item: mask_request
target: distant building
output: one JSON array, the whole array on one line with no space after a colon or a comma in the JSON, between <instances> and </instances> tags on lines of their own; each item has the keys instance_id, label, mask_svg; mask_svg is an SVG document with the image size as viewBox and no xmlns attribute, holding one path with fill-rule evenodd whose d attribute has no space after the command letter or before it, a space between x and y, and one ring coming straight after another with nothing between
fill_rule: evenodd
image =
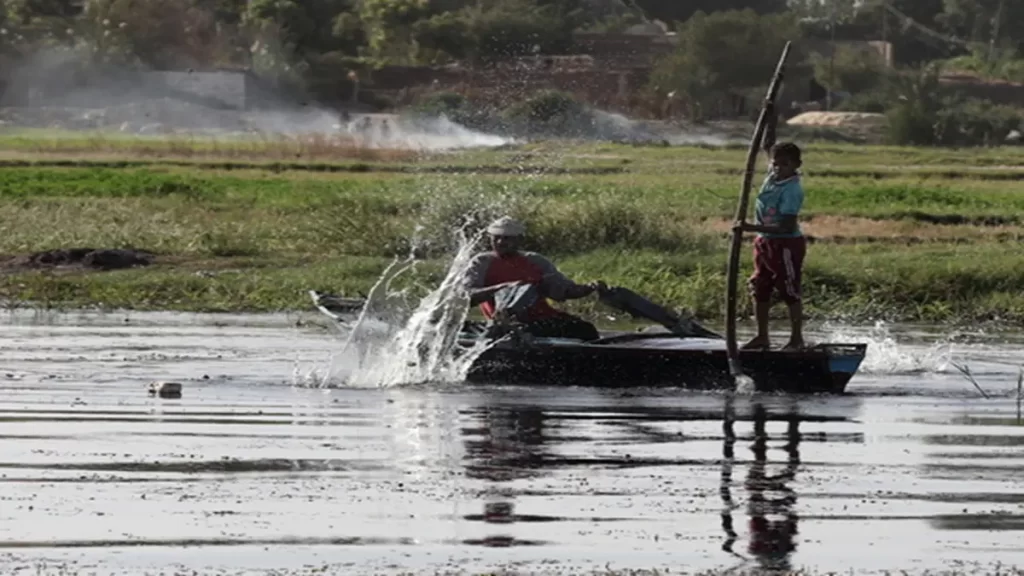
<instances>
[{"instance_id":1,"label":"distant building","mask_svg":"<svg viewBox=\"0 0 1024 576\"><path fill-rule=\"evenodd\" d=\"M5 106L38 107L45 106L104 107L157 98L167 98L224 110L244 110L261 107L264 102L271 101L276 90L250 71L243 69L166 71L162 70L135 70L115 67L105 68L90 68L81 66L76 63L35 66L27 65L2 67L3 73L0 79L0 104Z\"/></svg>"},{"instance_id":2,"label":"distant building","mask_svg":"<svg viewBox=\"0 0 1024 576\"><path fill-rule=\"evenodd\" d=\"M142 87L143 91L156 93L162 96L189 101L214 108L240 110L258 108L273 99L274 89L250 71L246 69L223 69L202 71L146 71L140 73Z\"/></svg>"}]
</instances>

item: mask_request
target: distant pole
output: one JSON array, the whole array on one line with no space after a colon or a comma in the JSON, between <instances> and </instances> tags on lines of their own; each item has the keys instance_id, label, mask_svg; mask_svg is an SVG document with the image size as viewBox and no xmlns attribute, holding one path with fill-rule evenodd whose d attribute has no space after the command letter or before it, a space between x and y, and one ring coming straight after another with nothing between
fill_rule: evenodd
<instances>
[{"instance_id":1,"label":"distant pole","mask_svg":"<svg viewBox=\"0 0 1024 576\"><path fill-rule=\"evenodd\" d=\"M834 66L836 46L835 41L835 26L836 20L835 7L835 3L831 1L830 18L830 34L831 38L829 72L829 78L826 93L826 110L831 112L832 106L832 94L834 82Z\"/></svg>"},{"instance_id":2,"label":"distant pole","mask_svg":"<svg viewBox=\"0 0 1024 576\"><path fill-rule=\"evenodd\" d=\"M887 16L888 12L885 5L883 0L882 15L882 42L888 42L888 20Z\"/></svg>"},{"instance_id":3,"label":"distant pole","mask_svg":"<svg viewBox=\"0 0 1024 576\"><path fill-rule=\"evenodd\" d=\"M350 102L353 104L358 104L359 78L358 73L354 70L350 70L348 74L348 78L352 83L352 91L350 97Z\"/></svg>"},{"instance_id":4,"label":"distant pole","mask_svg":"<svg viewBox=\"0 0 1024 576\"><path fill-rule=\"evenodd\" d=\"M1005 0L1000 0L993 18L992 27L992 33L990 43L989 55L988 59L990 62L994 62L996 58L995 52L999 34L1002 14L1004 6Z\"/></svg>"}]
</instances>

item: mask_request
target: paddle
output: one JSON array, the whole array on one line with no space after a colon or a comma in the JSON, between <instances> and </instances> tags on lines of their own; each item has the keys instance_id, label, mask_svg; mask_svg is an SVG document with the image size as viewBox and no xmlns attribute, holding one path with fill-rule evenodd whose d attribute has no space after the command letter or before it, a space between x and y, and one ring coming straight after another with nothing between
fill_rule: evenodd
<instances>
[{"instance_id":1,"label":"paddle","mask_svg":"<svg viewBox=\"0 0 1024 576\"><path fill-rule=\"evenodd\" d=\"M687 316L682 317L634 292L625 287L612 287L599 290L599 301L611 307L631 315L635 318L643 318L663 326L675 335L682 336L722 339L722 337L700 325Z\"/></svg>"},{"instance_id":2,"label":"paddle","mask_svg":"<svg viewBox=\"0 0 1024 576\"><path fill-rule=\"evenodd\" d=\"M734 230L728 264L727 288L726 341L730 372L735 378L742 375L736 339L736 317L738 270L740 251L743 236L741 230ZM736 222L745 222L755 162L762 143L767 117L767 106L763 105L749 146L744 176L735 218ZM774 103L781 85L785 66L791 47L791 42L787 42L783 50L768 90L765 102Z\"/></svg>"}]
</instances>

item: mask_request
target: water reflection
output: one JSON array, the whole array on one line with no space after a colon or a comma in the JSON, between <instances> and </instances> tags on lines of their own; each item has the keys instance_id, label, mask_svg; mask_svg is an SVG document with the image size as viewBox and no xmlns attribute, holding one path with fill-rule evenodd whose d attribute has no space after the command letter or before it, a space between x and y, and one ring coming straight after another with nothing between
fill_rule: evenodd
<instances>
[{"instance_id":1,"label":"water reflection","mask_svg":"<svg viewBox=\"0 0 1024 576\"><path fill-rule=\"evenodd\" d=\"M783 397L780 402L767 403L763 397L755 396L747 404L751 430L750 459L743 485L747 496L745 509L748 521L747 552L763 571L788 572L793 570L791 563L793 553L797 550L799 516L797 512L798 493L794 485L801 463L800 445L805 439L800 427L805 422L848 422L850 412L842 410L837 414L815 414L794 397ZM730 554L747 558L733 549L739 537L733 523L733 512L741 507L733 500L733 475L736 464L735 446L737 439L736 422L744 419L737 416L737 398L727 396L723 412L723 440L720 491L722 501L721 524L725 537L721 548ZM806 440L825 442L864 442L863 433L832 435L816 433ZM770 473L768 454L772 447L781 448L787 455L782 467L777 473ZM781 438L773 438L768 431L768 422L785 422L785 431ZM773 446L772 440L781 441Z\"/></svg>"},{"instance_id":2,"label":"water reflection","mask_svg":"<svg viewBox=\"0 0 1024 576\"><path fill-rule=\"evenodd\" d=\"M731 495L732 475L735 457L734 447L736 442L735 429L735 398L730 395L726 400L723 412L723 444L720 486L720 493L723 504L721 515L722 528L727 536L721 549L734 555L733 547L738 537L733 525L732 512L736 507Z\"/></svg>"},{"instance_id":3,"label":"water reflection","mask_svg":"<svg viewBox=\"0 0 1024 576\"><path fill-rule=\"evenodd\" d=\"M512 406L486 405L472 412L477 422L475 426L466 427L462 429L466 454L465 472L467 477L495 482L502 482L533 477L541 473L546 453L545 432L550 445L552 423L545 425L546 415L539 406Z\"/></svg>"},{"instance_id":4,"label":"water reflection","mask_svg":"<svg viewBox=\"0 0 1024 576\"><path fill-rule=\"evenodd\" d=\"M753 459L749 465L744 485L748 494L747 507L749 533L747 552L754 556L763 570L791 571L790 556L796 549L795 537L797 533L798 516L794 510L797 499L796 491L787 483L794 479L800 464L799 446L801 438L799 428L801 418L795 402L791 403L788 413L784 417L787 425L785 449L788 455L786 467L780 474L769 474L767 457L769 436L766 429L769 416L763 403L755 401L752 406L753 441L751 448ZM731 499L732 469L734 465L735 421L734 398L728 398L723 413L724 441L721 491L723 498L723 527L727 537L722 549L732 554L737 535L732 525L731 511L736 508Z\"/></svg>"},{"instance_id":5,"label":"water reflection","mask_svg":"<svg viewBox=\"0 0 1024 576\"><path fill-rule=\"evenodd\" d=\"M850 408L860 407L857 399L845 399L832 403L777 396L732 397L702 396L659 404L646 399L615 398L612 403L582 407L558 406L557 402L519 403L486 394L482 404L463 411L472 424L462 427L466 477L485 481L482 509L462 518L505 530L518 523L573 521L601 523L645 518L566 518L555 515L524 515L516 513L515 496L524 494L522 487L512 490L513 483L571 471L580 494L594 492L587 479L588 472L601 470L604 478L618 470L650 466L653 476L674 475L696 477L703 470L720 468L721 527L725 536L720 549L735 556L755 561L763 570L791 571L791 558L797 547L798 525L798 494L794 484L801 467L800 446L803 441L832 442L864 442L862 433L829 436L817 430L805 438L801 424L849 421ZM513 546L532 543L503 535L472 542L485 545ZM734 524L735 511L742 510L746 521L745 536ZM736 455L736 440L749 440L749 455ZM769 462L771 448L780 448L787 455L781 461ZM707 452L708 442L721 442L721 457ZM738 464L746 468L742 480L733 478ZM776 437L768 431L780 422L785 426ZM750 424L746 427L737 434L737 422ZM680 472L669 472L671 466L687 468ZM537 489L529 494L556 495ZM746 544L738 551L735 544L743 538Z\"/></svg>"},{"instance_id":6,"label":"water reflection","mask_svg":"<svg viewBox=\"0 0 1024 576\"><path fill-rule=\"evenodd\" d=\"M543 467L545 452L545 413L537 406L507 407L496 405L485 405L475 412L477 424L462 429L465 448L465 474L468 478L486 480L490 485L485 496L482 514L467 514L462 518L472 521L481 521L490 525L505 526L516 522L546 520L546 518L522 518L515 513L514 497L500 487L504 482L536 476ZM507 547L544 544L543 542L519 539L503 532L481 538L462 540L465 544L492 547Z\"/></svg>"}]
</instances>

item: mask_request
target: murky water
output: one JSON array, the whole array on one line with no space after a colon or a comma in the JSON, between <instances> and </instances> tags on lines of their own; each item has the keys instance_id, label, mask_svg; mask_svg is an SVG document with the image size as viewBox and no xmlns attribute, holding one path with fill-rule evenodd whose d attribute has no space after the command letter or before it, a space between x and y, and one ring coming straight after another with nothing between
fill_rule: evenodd
<instances>
[{"instance_id":1,"label":"murky water","mask_svg":"<svg viewBox=\"0 0 1024 576\"><path fill-rule=\"evenodd\" d=\"M5 315L0 340L0 559L4 574L313 573L345 574L506 569L538 574L627 568L681 571L763 567L820 570L945 569L990 572L997 563L1024 565L1024 475L1024 426L1018 425L1016 399L1020 338L1003 334L950 338L942 332L829 329L814 338L871 338L873 351L845 397L742 396L737 398L672 390L623 392L456 386L377 389L319 389L293 385L327 364L342 340L330 331L282 317L177 316L168 314L44 315ZM181 400L150 398L145 389L153 379L183 382ZM968 364L988 399L949 363Z\"/></svg>"}]
</instances>

